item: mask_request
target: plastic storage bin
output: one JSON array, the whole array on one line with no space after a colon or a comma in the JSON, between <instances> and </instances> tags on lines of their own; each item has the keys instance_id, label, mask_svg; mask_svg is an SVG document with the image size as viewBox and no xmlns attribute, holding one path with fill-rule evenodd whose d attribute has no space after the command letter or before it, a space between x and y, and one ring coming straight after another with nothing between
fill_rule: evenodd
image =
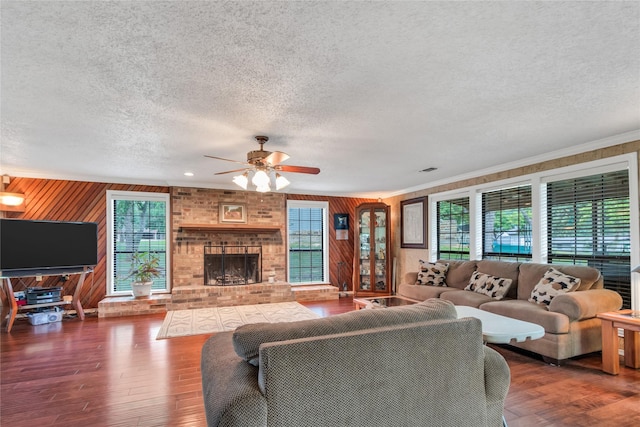
<instances>
[{"instance_id":1,"label":"plastic storage bin","mask_svg":"<svg viewBox=\"0 0 640 427\"><path fill-rule=\"evenodd\" d=\"M56 307L55 310L50 310L38 312L31 312L27 314L29 321L32 325L40 325L49 323L58 322L62 320L63 310Z\"/></svg>"}]
</instances>

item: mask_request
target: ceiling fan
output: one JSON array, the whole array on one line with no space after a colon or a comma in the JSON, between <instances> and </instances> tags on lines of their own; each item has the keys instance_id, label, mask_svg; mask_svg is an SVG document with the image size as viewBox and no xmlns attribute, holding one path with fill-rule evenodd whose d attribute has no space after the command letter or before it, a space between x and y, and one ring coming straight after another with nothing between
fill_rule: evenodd
<instances>
[{"instance_id":1,"label":"ceiling fan","mask_svg":"<svg viewBox=\"0 0 640 427\"><path fill-rule=\"evenodd\" d=\"M217 173L214 175L219 175L238 172L245 172L234 177L233 182L246 190L249 179L249 173L252 172L253 176L251 181L256 187L256 191L261 192L265 192L270 191L271 180L270 175L275 172L275 178L276 188L278 191L291 183L278 172L285 172L315 174L320 173L320 169L315 167L284 165L280 164L290 158L286 153L278 151L269 152L263 149L264 144L270 139L266 136L254 136L260 146L260 150L255 150L247 152L247 161L245 162L228 159L215 156L205 155L205 157L237 163L247 166L246 167Z\"/></svg>"}]
</instances>

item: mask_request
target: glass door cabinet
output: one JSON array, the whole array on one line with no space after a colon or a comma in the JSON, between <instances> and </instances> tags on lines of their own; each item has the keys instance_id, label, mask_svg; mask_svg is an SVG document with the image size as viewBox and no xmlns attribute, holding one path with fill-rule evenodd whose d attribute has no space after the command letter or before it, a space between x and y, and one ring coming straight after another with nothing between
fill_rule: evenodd
<instances>
[{"instance_id":1,"label":"glass door cabinet","mask_svg":"<svg viewBox=\"0 0 640 427\"><path fill-rule=\"evenodd\" d=\"M356 207L356 235L354 277L354 285L355 296L367 296L390 295L391 291L390 280L390 262L391 258L390 249L389 205L381 203L367 203Z\"/></svg>"}]
</instances>

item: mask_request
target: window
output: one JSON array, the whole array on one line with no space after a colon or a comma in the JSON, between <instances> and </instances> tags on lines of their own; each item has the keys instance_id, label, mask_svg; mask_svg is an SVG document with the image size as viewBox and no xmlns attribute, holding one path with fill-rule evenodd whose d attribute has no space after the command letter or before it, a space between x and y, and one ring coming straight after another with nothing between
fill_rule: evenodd
<instances>
[{"instance_id":1,"label":"window","mask_svg":"<svg viewBox=\"0 0 640 427\"><path fill-rule=\"evenodd\" d=\"M159 258L162 275L153 280L152 292L159 292L169 291L170 280L169 276L170 256L168 235L169 213L169 194L152 193L109 191L107 195L108 264L108 295L129 294L131 290L131 283L132 279L128 277L132 262L132 255L136 253L147 253Z\"/></svg>"},{"instance_id":2,"label":"window","mask_svg":"<svg viewBox=\"0 0 640 427\"><path fill-rule=\"evenodd\" d=\"M623 298L623 307L631 308L630 269L630 246L631 242L630 225L629 176L627 169L605 173L547 183L547 219L548 223L547 238L549 262L588 265L599 269L604 277L605 287L620 293Z\"/></svg>"},{"instance_id":3,"label":"window","mask_svg":"<svg viewBox=\"0 0 640 427\"><path fill-rule=\"evenodd\" d=\"M291 200L287 202L288 232L288 281L293 284L324 283L328 280L328 202L299 201Z\"/></svg>"},{"instance_id":4,"label":"window","mask_svg":"<svg viewBox=\"0 0 640 427\"><path fill-rule=\"evenodd\" d=\"M603 274L605 288L618 292L623 297L623 307L638 310L640 306L640 274L631 274L630 269L640 264L640 228L637 167L637 153L631 153L532 174L489 184L481 184L445 193L429 195L429 217L432 249L429 259L493 259L527 262L586 265L596 268Z\"/></svg>"},{"instance_id":5,"label":"window","mask_svg":"<svg viewBox=\"0 0 640 427\"><path fill-rule=\"evenodd\" d=\"M435 221L437 228L437 259L470 260L469 217L469 197L447 200L437 201L437 221Z\"/></svg>"},{"instance_id":6,"label":"window","mask_svg":"<svg viewBox=\"0 0 640 427\"><path fill-rule=\"evenodd\" d=\"M532 228L531 185L512 187L483 193L482 198L482 259L522 261L530 261L531 257Z\"/></svg>"}]
</instances>

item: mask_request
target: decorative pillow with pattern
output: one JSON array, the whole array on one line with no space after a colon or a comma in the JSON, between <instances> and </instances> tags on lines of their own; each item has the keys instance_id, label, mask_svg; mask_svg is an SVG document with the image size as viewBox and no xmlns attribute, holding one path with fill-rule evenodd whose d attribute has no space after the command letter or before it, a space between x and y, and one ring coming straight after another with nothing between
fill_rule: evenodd
<instances>
[{"instance_id":1,"label":"decorative pillow with pattern","mask_svg":"<svg viewBox=\"0 0 640 427\"><path fill-rule=\"evenodd\" d=\"M512 279L498 277L475 271L471 276L469 284L465 289L489 296L493 299L500 300L504 298L508 291L512 283Z\"/></svg>"},{"instance_id":2,"label":"decorative pillow with pattern","mask_svg":"<svg viewBox=\"0 0 640 427\"><path fill-rule=\"evenodd\" d=\"M470 278L469 284L464 288L464 290L475 291L476 287L483 286L486 281L489 276L489 275L475 271L474 272Z\"/></svg>"},{"instance_id":3,"label":"decorative pillow with pattern","mask_svg":"<svg viewBox=\"0 0 640 427\"><path fill-rule=\"evenodd\" d=\"M416 285L446 286L446 274L450 264L434 263L419 260L420 265Z\"/></svg>"},{"instance_id":4,"label":"decorative pillow with pattern","mask_svg":"<svg viewBox=\"0 0 640 427\"><path fill-rule=\"evenodd\" d=\"M577 289L580 284L581 279L565 274L554 268L549 268L540 281L536 285L532 291L531 296L528 301L539 304L548 305L555 296Z\"/></svg>"}]
</instances>

